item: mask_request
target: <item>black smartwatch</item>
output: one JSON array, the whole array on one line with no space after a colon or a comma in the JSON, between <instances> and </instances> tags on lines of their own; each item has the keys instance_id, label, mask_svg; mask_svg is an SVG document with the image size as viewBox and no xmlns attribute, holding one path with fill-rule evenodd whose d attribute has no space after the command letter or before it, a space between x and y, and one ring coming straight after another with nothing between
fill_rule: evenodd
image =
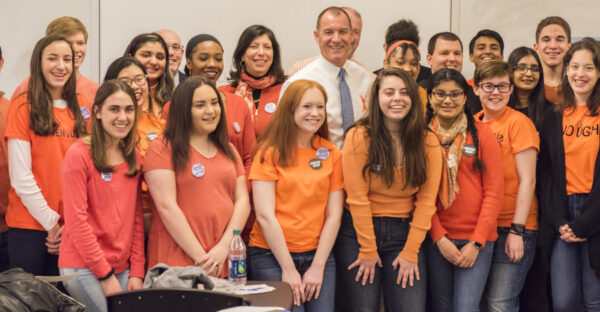
<instances>
[{"instance_id":1,"label":"black smartwatch","mask_svg":"<svg viewBox=\"0 0 600 312\"><path fill-rule=\"evenodd\" d=\"M480 243L473 240L471 242L477 249L481 249L483 247L481 243L480 245Z\"/></svg>"}]
</instances>

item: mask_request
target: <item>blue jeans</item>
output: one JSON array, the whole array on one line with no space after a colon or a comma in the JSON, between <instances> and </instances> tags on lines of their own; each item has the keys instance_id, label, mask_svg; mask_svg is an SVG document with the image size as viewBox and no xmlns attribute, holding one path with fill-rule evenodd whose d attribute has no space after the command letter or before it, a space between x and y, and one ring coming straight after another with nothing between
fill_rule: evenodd
<instances>
[{"instance_id":1,"label":"blue jeans","mask_svg":"<svg viewBox=\"0 0 600 312\"><path fill-rule=\"evenodd\" d=\"M414 280L414 285L404 288L397 284L398 270L394 270L392 264L405 245L410 227L410 220L406 218L380 217L373 217L373 223L378 253L384 267L376 266L373 284L368 283L363 286L361 281L354 281L359 267L350 270L346 268L358 258L359 246L356 233L350 212L345 208L340 229L334 249L338 273L338 297L342 300L338 300L340 311L379 311L380 294L382 286L386 306L389 311L400 312L405 311L424 312L426 305L426 294L427 282L426 261L423 247L419 252L418 266L421 280Z\"/></svg>"},{"instance_id":2,"label":"blue jeans","mask_svg":"<svg viewBox=\"0 0 600 312\"><path fill-rule=\"evenodd\" d=\"M589 257L589 246L587 242L577 243L568 243L557 237L553 246L551 257L551 279L553 303L554 312L569 311L580 311L581 295L583 295L583 302L585 307L585 311L600 311L600 279L596 276L595 272L591 267ZM581 210L583 203L587 197L587 194L573 194L568 197L568 218L570 222L581 214Z\"/></svg>"},{"instance_id":3,"label":"blue jeans","mask_svg":"<svg viewBox=\"0 0 600 312\"><path fill-rule=\"evenodd\" d=\"M524 254L520 261L515 263L510 261L505 251L506 240L510 229L507 227L498 227L498 238L495 244L493 257L487 284L484 296L484 307L490 312L515 312L519 311L519 294L523 287L529 269L533 261L536 247L537 231L531 230L525 230L523 238L524 250Z\"/></svg>"},{"instance_id":4,"label":"blue jeans","mask_svg":"<svg viewBox=\"0 0 600 312\"><path fill-rule=\"evenodd\" d=\"M481 298L486 284L491 264L494 248L494 242L486 242L485 247L480 249L474 264L472 268L461 268L449 262L443 257L438 248L429 238L424 243L427 247L427 263L430 306L432 312L458 312L469 311L478 312ZM457 240L451 239L459 250L467 244L471 244L469 240Z\"/></svg>"},{"instance_id":5,"label":"blue jeans","mask_svg":"<svg viewBox=\"0 0 600 312\"><path fill-rule=\"evenodd\" d=\"M333 255L330 254L325 265L320 293L318 299L313 299L298 306L293 307L294 312L306 312L334 311L335 279L336 281L335 262ZM282 273L281 268L271 250L255 247L249 247L251 263L252 275L256 280L269 281L282 281ZM316 251L316 250L311 251L296 253L291 252L290 254L297 270L302 277L309 268L313 261Z\"/></svg>"},{"instance_id":6,"label":"blue jeans","mask_svg":"<svg viewBox=\"0 0 600 312\"><path fill-rule=\"evenodd\" d=\"M60 275L67 275L79 272L78 278L63 282L65 287L71 296L86 306L86 312L107 312L107 304L105 295L99 281L97 279L89 269L79 268L59 268ZM124 271L115 275L122 289L126 291L129 274L129 270Z\"/></svg>"}]
</instances>

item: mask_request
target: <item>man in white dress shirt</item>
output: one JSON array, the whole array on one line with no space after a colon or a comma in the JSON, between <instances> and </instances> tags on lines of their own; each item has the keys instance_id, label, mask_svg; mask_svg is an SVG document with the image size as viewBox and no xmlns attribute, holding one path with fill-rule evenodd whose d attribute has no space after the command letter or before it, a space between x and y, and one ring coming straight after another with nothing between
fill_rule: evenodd
<instances>
[{"instance_id":1,"label":"man in white dress shirt","mask_svg":"<svg viewBox=\"0 0 600 312\"><path fill-rule=\"evenodd\" d=\"M329 140L340 148L342 145L344 132L348 125L362 117L365 111L369 95L369 90L374 79L374 75L348 58L353 51L352 27L349 15L341 7L329 7L321 12L317 21L317 27L314 33L315 40L319 46L321 54L318 59L305 67L287 80L281 90L280 98L290 83L297 80L304 79L313 80L321 84L327 92L328 98L326 105L329 133ZM345 106L345 102L351 107Z\"/></svg>"}]
</instances>

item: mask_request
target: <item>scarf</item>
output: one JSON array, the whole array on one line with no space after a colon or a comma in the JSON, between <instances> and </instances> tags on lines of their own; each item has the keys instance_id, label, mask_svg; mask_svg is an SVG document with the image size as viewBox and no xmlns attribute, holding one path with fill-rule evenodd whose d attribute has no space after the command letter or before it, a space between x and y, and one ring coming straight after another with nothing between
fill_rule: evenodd
<instances>
[{"instance_id":1,"label":"scarf","mask_svg":"<svg viewBox=\"0 0 600 312\"><path fill-rule=\"evenodd\" d=\"M252 90L261 90L267 88L271 86L275 83L275 77L272 75L268 75L258 79L252 77L245 72L245 68L241 72L240 79L237 86L235 91L235 95L241 96L245 100L248 105L250 112L254 112L255 110L254 102L252 94ZM250 113L253 120L255 114Z\"/></svg>"},{"instance_id":2,"label":"scarf","mask_svg":"<svg viewBox=\"0 0 600 312\"><path fill-rule=\"evenodd\" d=\"M429 127L437 136L443 148L442 177L439 192L438 192L440 201L446 210L452 204L456 197L456 195L459 191L459 187L456 180L458 168L466 139L467 119L465 114L463 112L455 121L450 128L446 130L441 128L435 116L430 123Z\"/></svg>"}]
</instances>

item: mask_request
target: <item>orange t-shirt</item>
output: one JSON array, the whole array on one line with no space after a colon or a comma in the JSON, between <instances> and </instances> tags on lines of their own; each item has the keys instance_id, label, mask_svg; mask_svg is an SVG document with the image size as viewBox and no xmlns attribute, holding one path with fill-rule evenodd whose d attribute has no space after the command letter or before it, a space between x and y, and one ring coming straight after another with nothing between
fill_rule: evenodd
<instances>
[{"instance_id":1,"label":"orange t-shirt","mask_svg":"<svg viewBox=\"0 0 600 312\"><path fill-rule=\"evenodd\" d=\"M95 95L99 87L99 84L81 74L79 74L77 78L76 87L76 92L84 97L88 102L90 106L94 104ZM30 77L27 77L14 91L11 96L11 102L15 100L19 96L23 93L27 92L28 88L28 84Z\"/></svg>"},{"instance_id":2,"label":"orange t-shirt","mask_svg":"<svg viewBox=\"0 0 600 312\"><path fill-rule=\"evenodd\" d=\"M8 193L11 188L8 169L8 160L6 144L6 140L2 139L0 141L0 234L8 230L5 219L5 214L8 207ZM10 105L10 101L4 97L2 92L0 92L0 137L4 139L4 134L6 126L8 110Z\"/></svg>"},{"instance_id":3,"label":"orange t-shirt","mask_svg":"<svg viewBox=\"0 0 600 312\"><path fill-rule=\"evenodd\" d=\"M256 154L249 176L250 180L260 180L275 181L275 215L282 229L289 252L304 252L317 249L319 240L324 223L329 193L343 189L342 156L340 151L334 144L317 135L311 148L296 148L296 161L293 166L282 167L272 161L273 148L269 146L264 155L264 160L261 164L260 151ZM250 237L249 245L270 250L259 223L255 222ZM318 153L323 150L323 154Z\"/></svg>"},{"instance_id":4,"label":"orange t-shirt","mask_svg":"<svg viewBox=\"0 0 600 312\"><path fill-rule=\"evenodd\" d=\"M389 188L383 179L378 175L369 171L365 179L363 175L363 168L367 162L368 150L370 143L364 127L356 127L349 130L344 141L343 160L343 167L347 196L347 208L351 212L360 247L358 258L363 259L373 259L377 257L377 249L376 238L373 227L372 217L412 218L406 243L400 254L403 258L413 262L417 262L419 249L431 225L431 220L436 208L436 201L441 178L442 162L442 151L438 140L435 134L428 131L425 140L425 151L427 159L427 179L420 187L414 188L409 186L405 188L404 165L395 167L393 183Z\"/></svg>"},{"instance_id":5,"label":"orange t-shirt","mask_svg":"<svg viewBox=\"0 0 600 312\"><path fill-rule=\"evenodd\" d=\"M507 106L501 116L492 120L483 122L489 125L501 145L503 166L504 170L504 202L498 220L498 227L510 227L513 219L516 206L516 202L519 183L515 159L514 155L529 148L534 148L539 152L539 137L536 128L530 119L521 113ZM537 230L538 226L537 216L538 212L538 203L535 194L532 198L530 210L525 224L527 229ZM482 120L485 111L481 111L474 116L478 120Z\"/></svg>"},{"instance_id":6,"label":"orange t-shirt","mask_svg":"<svg viewBox=\"0 0 600 312\"><path fill-rule=\"evenodd\" d=\"M256 137L259 137L265 130L273 115L272 115L275 109L271 109L275 104L275 107L278 103L280 92L283 84L277 84L261 90L260 97L257 109L253 104L249 109L253 116L252 120L255 128ZM236 88L230 85L225 85L218 88L225 93L235 94Z\"/></svg>"},{"instance_id":7,"label":"orange t-shirt","mask_svg":"<svg viewBox=\"0 0 600 312\"><path fill-rule=\"evenodd\" d=\"M190 146L188 163L185 168L180 171L176 172L176 193L177 203L196 237L204 250L208 252L218 243L230 221L234 206L234 194L238 177L244 175L244 168L237 152L233 149L236 161L227 158L219 149L213 158L207 158ZM152 221L148 241L147 255L148 259L148 267L152 267L158 263L164 263L170 266L187 266L194 265L194 261L185 252L172 238L160 217L154 217ZM163 136L153 141L146 153L144 160L144 172L156 169L173 170L172 163L172 150L167 144ZM153 216L159 216L158 212L153 208Z\"/></svg>"},{"instance_id":8,"label":"orange t-shirt","mask_svg":"<svg viewBox=\"0 0 600 312\"><path fill-rule=\"evenodd\" d=\"M426 115L427 109L427 105L428 101L427 90L424 88L420 86L418 86L418 90L419 96L423 106L423 109Z\"/></svg>"},{"instance_id":9,"label":"orange t-shirt","mask_svg":"<svg viewBox=\"0 0 600 312\"><path fill-rule=\"evenodd\" d=\"M580 193L586 194L590 192L592 187L594 175L594 170L599 148L600 116L590 116L588 106L575 106L574 109L566 109L563 114L563 138L565 154L566 180L566 189L568 195Z\"/></svg>"},{"instance_id":10,"label":"orange t-shirt","mask_svg":"<svg viewBox=\"0 0 600 312\"><path fill-rule=\"evenodd\" d=\"M559 87L560 86L552 86L544 85L545 91L545 97L549 102L557 104L560 102Z\"/></svg>"},{"instance_id":11,"label":"orange t-shirt","mask_svg":"<svg viewBox=\"0 0 600 312\"><path fill-rule=\"evenodd\" d=\"M162 134L165 128L166 124L166 120L152 115L150 113L144 112L139 116L137 123L137 128L138 142L137 147L143 157L146 152L152 141Z\"/></svg>"},{"instance_id":12,"label":"orange t-shirt","mask_svg":"<svg viewBox=\"0 0 600 312\"><path fill-rule=\"evenodd\" d=\"M151 142L163 133L167 121L159 117L154 117L151 113L143 112L138 119L137 124L137 130L138 140L137 147L142 157L144 156ZM145 182L142 182L142 209L144 213L151 213L153 205L152 199L149 193Z\"/></svg>"},{"instance_id":13,"label":"orange t-shirt","mask_svg":"<svg viewBox=\"0 0 600 312\"><path fill-rule=\"evenodd\" d=\"M53 112L58 128L53 136L38 136L30 128L30 116L26 93L13 101L9 109L5 137L18 139L29 142L31 146L31 167L34 178L44 197L50 209L55 210L61 217L60 221L62 225L63 208L62 191L60 175L60 165L68 149L77 139L73 131L74 119L69 109L54 107ZM9 193L9 206L6 215L6 220L9 227L46 231L29 212L12 187ZM85 98L79 95L78 102L82 110L88 110L85 114L88 129L90 128L91 110L89 104Z\"/></svg>"}]
</instances>

